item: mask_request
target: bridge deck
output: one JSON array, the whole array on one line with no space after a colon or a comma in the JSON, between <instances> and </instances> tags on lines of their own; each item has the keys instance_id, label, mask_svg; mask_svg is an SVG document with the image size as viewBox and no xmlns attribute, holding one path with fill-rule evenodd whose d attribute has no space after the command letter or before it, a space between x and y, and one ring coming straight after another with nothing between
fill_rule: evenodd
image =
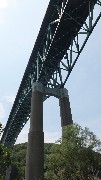
<instances>
[{"instance_id":1,"label":"bridge deck","mask_svg":"<svg viewBox=\"0 0 101 180\"><path fill-rule=\"evenodd\" d=\"M1 142L8 146L13 145L15 142L21 130L29 118L31 106L30 104L31 98L31 89L32 83L38 81L42 82L44 86L47 86L51 78L54 73L58 68L59 63L64 56L65 55L65 51L70 48L71 41L77 34L83 25L89 14L89 0L62 0L64 1L58 0L51 0L48 7L44 18L38 35L31 55L26 69L22 80L20 86L14 103L10 114L2 137ZM98 1L97 0L93 0L93 4L94 4Z\"/></svg>"}]
</instances>

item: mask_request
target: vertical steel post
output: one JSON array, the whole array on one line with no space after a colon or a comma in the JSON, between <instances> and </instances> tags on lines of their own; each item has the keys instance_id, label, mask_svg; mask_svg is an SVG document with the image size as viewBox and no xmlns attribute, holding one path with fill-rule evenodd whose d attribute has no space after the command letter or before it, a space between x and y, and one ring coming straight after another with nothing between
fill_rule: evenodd
<instances>
[{"instance_id":1,"label":"vertical steel post","mask_svg":"<svg viewBox=\"0 0 101 180\"><path fill-rule=\"evenodd\" d=\"M61 122L61 127L72 124L73 123L72 118L71 110L70 105L68 93L67 89L63 88L65 89L61 89L61 95L59 99L60 110Z\"/></svg>"},{"instance_id":2,"label":"vertical steel post","mask_svg":"<svg viewBox=\"0 0 101 180\"><path fill-rule=\"evenodd\" d=\"M39 74L39 54L37 57L37 80L38 82Z\"/></svg>"},{"instance_id":3,"label":"vertical steel post","mask_svg":"<svg viewBox=\"0 0 101 180\"><path fill-rule=\"evenodd\" d=\"M33 84L32 92L31 109L30 124L30 128L28 138L27 152L26 161L26 168L25 179L28 180L43 180L44 178L44 141L43 124L43 86L41 83L37 82Z\"/></svg>"}]
</instances>

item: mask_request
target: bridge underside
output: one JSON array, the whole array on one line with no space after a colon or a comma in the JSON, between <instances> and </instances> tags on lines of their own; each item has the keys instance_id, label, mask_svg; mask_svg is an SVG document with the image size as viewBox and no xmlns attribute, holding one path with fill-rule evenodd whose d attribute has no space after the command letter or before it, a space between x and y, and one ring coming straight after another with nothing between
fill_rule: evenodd
<instances>
[{"instance_id":1,"label":"bridge underside","mask_svg":"<svg viewBox=\"0 0 101 180\"><path fill-rule=\"evenodd\" d=\"M98 14L96 19L94 21L94 7L97 6L101 8L101 2L100 0L61 0L51 0L47 9L46 14L43 21L31 55L26 69L18 91L17 95L10 114L6 125L5 130L1 139L1 142L6 146L10 146L14 145L19 134L26 123L30 117L31 105L32 84L38 81L42 83L44 87L59 88L63 88L76 62L86 43L94 28L99 20L101 16L101 9L99 14ZM80 45L79 39L79 35L84 36L84 40ZM63 69L67 72L64 80L62 74ZM45 95L43 99L44 102L49 96Z\"/></svg>"}]
</instances>

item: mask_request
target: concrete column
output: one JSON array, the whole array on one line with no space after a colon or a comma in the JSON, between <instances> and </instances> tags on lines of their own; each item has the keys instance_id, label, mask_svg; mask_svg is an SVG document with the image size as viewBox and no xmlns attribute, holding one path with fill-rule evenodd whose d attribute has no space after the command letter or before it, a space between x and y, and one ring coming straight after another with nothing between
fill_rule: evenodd
<instances>
[{"instance_id":1,"label":"concrete column","mask_svg":"<svg viewBox=\"0 0 101 180\"><path fill-rule=\"evenodd\" d=\"M38 82L33 84L32 92L31 107L30 124L30 130L28 136L27 154L26 159L26 168L25 179L28 180L43 180L44 178L44 141L43 124L43 85L40 83Z\"/></svg>"},{"instance_id":2,"label":"concrete column","mask_svg":"<svg viewBox=\"0 0 101 180\"><path fill-rule=\"evenodd\" d=\"M73 123L72 118L71 110L70 105L68 93L67 89L63 88L65 89L61 89L59 101L60 109L61 123L61 127L72 124Z\"/></svg>"}]
</instances>

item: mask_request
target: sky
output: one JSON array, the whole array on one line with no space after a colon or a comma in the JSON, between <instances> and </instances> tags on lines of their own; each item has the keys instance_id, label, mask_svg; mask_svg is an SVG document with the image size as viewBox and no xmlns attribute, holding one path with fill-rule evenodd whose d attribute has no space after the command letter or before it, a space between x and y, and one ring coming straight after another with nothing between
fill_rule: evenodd
<instances>
[{"instance_id":1,"label":"sky","mask_svg":"<svg viewBox=\"0 0 101 180\"><path fill-rule=\"evenodd\" d=\"M5 126L8 118L16 95L31 53L36 39L44 16L49 2L49 0L39 0L35 1L31 0L0 0L0 86L0 122ZM87 127L96 134L99 139L101 139L101 34L100 36L101 28L101 19L100 19L92 34L87 43L74 68L65 86L68 90L70 101L73 122L77 123L83 127ZM61 137L61 124L59 104L58 99L51 97L44 102L44 122L45 142L54 142ZM27 140L29 129L29 121L27 123L21 132L18 138L16 143L26 142Z\"/></svg>"}]
</instances>

